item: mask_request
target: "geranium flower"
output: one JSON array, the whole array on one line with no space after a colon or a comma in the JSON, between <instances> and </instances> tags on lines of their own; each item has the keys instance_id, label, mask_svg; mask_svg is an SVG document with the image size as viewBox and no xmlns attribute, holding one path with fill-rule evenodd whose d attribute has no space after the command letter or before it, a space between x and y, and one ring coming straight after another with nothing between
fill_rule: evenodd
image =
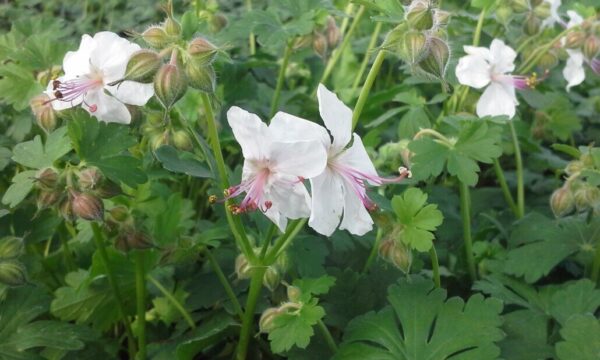
<instances>
[{"instance_id":1,"label":"geranium flower","mask_svg":"<svg viewBox=\"0 0 600 360\"><path fill-rule=\"evenodd\" d=\"M565 24L558 12L558 10L561 5L561 0L544 0L544 4L545 3L549 4L550 8L550 16L545 19L542 23L542 28L551 27L558 23L564 26Z\"/></svg>"},{"instance_id":2,"label":"geranium flower","mask_svg":"<svg viewBox=\"0 0 600 360\"><path fill-rule=\"evenodd\" d=\"M510 118L514 116L518 102L515 89L524 89L533 87L537 81L535 75L531 77L517 76L509 74L515 69L514 61L517 55L515 51L500 40L494 39L489 48L469 46L464 46L464 51L468 54L461 58L456 68L456 75L460 83L478 89L488 86L478 101L476 110L478 117L506 115Z\"/></svg>"},{"instance_id":3,"label":"geranium flower","mask_svg":"<svg viewBox=\"0 0 600 360\"><path fill-rule=\"evenodd\" d=\"M272 120L270 127L278 136L292 140L318 139L327 150L327 165L322 173L315 177L310 177L312 197L312 210L308 224L316 231L327 236L331 235L338 226L356 235L362 235L371 230L374 223L369 213L377 207L367 195L366 183L377 186L386 183L397 182L411 175L406 168L400 168L400 176L392 179L385 179L378 175L359 136L352 133L352 111L331 92L320 84L318 88L319 111L327 129L316 124L283 112L278 112Z\"/></svg>"},{"instance_id":4,"label":"geranium flower","mask_svg":"<svg viewBox=\"0 0 600 360\"><path fill-rule=\"evenodd\" d=\"M124 81L115 86L107 85L121 79L124 75L130 56L135 52L140 50L140 46L120 37L116 34L111 32L99 32L92 37L83 34L79 50L67 52L63 60L64 75L50 82L46 92L51 98L52 107L56 110L62 110L80 105L92 115L102 121L128 124L131 120L131 116L125 104L142 106L153 96L153 85L128 81Z\"/></svg>"},{"instance_id":5,"label":"geranium flower","mask_svg":"<svg viewBox=\"0 0 600 360\"><path fill-rule=\"evenodd\" d=\"M304 179L314 177L322 173L326 165L327 155L325 149L318 140L287 141L279 138L259 117L238 107L231 107L227 113L228 122L232 129L235 137L242 149L244 161L241 183L231 187L225 191L227 199L233 198L243 193L247 194L239 205L233 205L229 210L236 214L244 213L249 211L260 210L284 232L286 227L288 218L293 219L308 217L310 213L310 197L303 183Z\"/></svg>"},{"instance_id":6,"label":"geranium flower","mask_svg":"<svg viewBox=\"0 0 600 360\"><path fill-rule=\"evenodd\" d=\"M563 70L563 76L568 83L566 88L569 92L571 87L581 84L585 79L585 71L584 67L585 59L583 52L579 49L566 49L569 57ZM567 24L567 29L580 25L585 21L582 17L574 11L567 11L570 20ZM563 45L566 38L562 38Z\"/></svg>"}]
</instances>

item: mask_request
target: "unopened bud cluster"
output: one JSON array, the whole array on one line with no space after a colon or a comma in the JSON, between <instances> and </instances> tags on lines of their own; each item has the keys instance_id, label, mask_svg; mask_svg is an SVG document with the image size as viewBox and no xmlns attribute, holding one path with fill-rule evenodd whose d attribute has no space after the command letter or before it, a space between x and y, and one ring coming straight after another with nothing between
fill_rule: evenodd
<instances>
[{"instance_id":1,"label":"unopened bud cluster","mask_svg":"<svg viewBox=\"0 0 600 360\"><path fill-rule=\"evenodd\" d=\"M148 233L142 229L144 228L136 223L129 208L123 205L118 205L107 211L106 221L106 225L110 235L114 237L114 244L117 249L126 252L133 250L141 250L151 248L154 246Z\"/></svg>"},{"instance_id":2,"label":"unopened bud cluster","mask_svg":"<svg viewBox=\"0 0 600 360\"><path fill-rule=\"evenodd\" d=\"M296 38L293 45L294 49L299 49L311 46L315 54L324 59L328 57L341 41L342 35L340 30L334 18L330 16L328 16L323 26L314 30L313 33L300 37Z\"/></svg>"},{"instance_id":3,"label":"unopened bud cluster","mask_svg":"<svg viewBox=\"0 0 600 360\"><path fill-rule=\"evenodd\" d=\"M568 177L563 185L552 193L550 200L550 205L553 212L556 217L562 217L570 214L574 212L585 212L592 211L596 216L600 214L600 187L596 184L588 180L587 174L597 173L600 169L600 163L598 163L598 155L600 152L598 148L592 148L587 152L582 153L579 159L569 162L564 170Z\"/></svg>"},{"instance_id":4,"label":"unopened bud cluster","mask_svg":"<svg viewBox=\"0 0 600 360\"><path fill-rule=\"evenodd\" d=\"M401 236L402 236L401 225L395 225L383 238L378 248L379 256L393 265L404 273L409 273L412 262L412 250L402 241Z\"/></svg>"},{"instance_id":5,"label":"unopened bud cluster","mask_svg":"<svg viewBox=\"0 0 600 360\"><path fill-rule=\"evenodd\" d=\"M374 163L378 169L384 169L392 171L397 169L402 166L410 168L410 159L411 153L408 148L409 140L404 139L397 142L390 142L383 145L379 148Z\"/></svg>"},{"instance_id":6,"label":"unopened bud cluster","mask_svg":"<svg viewBox=\"0 0 600 360\"><path fill-rule=\"evenodd\" d=\"M289 263L287 255L284 253L279 256L274 264L268 266L263 277L263 285L273 292L281 283L282 279L289 267ZM240 254L235 260L235 270L238 280L247 279L251 278L252 274L256 269L244 254ZM253 251L258 255L262 249L256 247Z\"/></svg>"},{"instance_id":7,"label":"unopened bud cluster","mask_svg":"<svg viewBox=\"0 0 600 360\"><path fill-rule=\"evenodd\" d=\"M383 49L396 53L400 58L409 64L412 68L443 82L450 55L450 50L447 43L447 36L445 28L449 20L449 13L436 8L434 2L429 0L414 0L406 9L405 20L393 29L387 36L383 45Z\"/></svg>"},{"instance_id":8,"label":"unopened bud cluster","mask_svg":"<svg viewBox=\"0 0 600 360\"><path fill-rule=\"evenodd\" d=\"M287 293L288 301L287 301L276 307L267 308L262 314L259 321L259 328L261 333L269 333L277 327L276 318L290 314L298 313L301 310L303 303L301 299L302 295L300 288L291 285L287 285Z\"/></svg>"},{"instance_id":9,"label":"unopened bud cluster","mask_svg":"<svg viewBox=\"0 0 600 360\"><path fill-rule=\"evenodd\" d=\"M152 150L156 150L164 145L170 145L182 151L188 151L192 149L192 138L182 125L175 121L165 121L164 114L158 113L151 113L147 116L148 120L142 127L144 133L148 139L148 145Z\"/></svg>"},{"instance_id":10,"label":"unopened bud cluster","mask_svg":"<svg viewBox=\"0 0 600 360\"><path fill-rule=\"evenodd\" d=\"M22 262L17 259L24 254L24 242L22 238L12 236L8 236L0 239L0 284L11 286L17 286L24 285L27 281L26 269Z\"/></svg>"}]
</instances>

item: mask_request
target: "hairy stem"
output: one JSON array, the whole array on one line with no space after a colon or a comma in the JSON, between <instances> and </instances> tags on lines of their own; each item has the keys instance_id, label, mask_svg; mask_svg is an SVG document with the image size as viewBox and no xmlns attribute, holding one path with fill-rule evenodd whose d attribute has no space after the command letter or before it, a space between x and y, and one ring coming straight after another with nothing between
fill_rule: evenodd
<instances>
[{"instance_id":1,"label":"hairy stem","mask_svg":"<svg viewBox=\"0 0 600 360\"><path fill-rule=\"evenodd\" d=\"M385 58L385 50L379 50L375 59L371 67L364 84L359 95L353 114L352 128L353 130L356 126L368 97L369 94L375 80L380 70L382 64Z\"/></svg>"},{"instance_id":2,"label":"hairy stem","mask_svg":"<svg viewBox=\"0 0 600 360\"><path fill-rule=\"evenodd\" d=\"M440 288L441 286L441 281L439 267L439 262L436 250L434 245L432 245L431 250L430 248L429 253L432 265L433 277L436 287Z\"/></svg>"},{"instance_id":3,"label":"hairy stem","mask_svg":"<svg viewBox=\"0 0 600 360\"><path fill-rule=\"evenodd\" d=\"M211 267L216 274L231 302L234 310L241 320L243 318L243 312L240 304L235 293L213 254L208 248L205 252L209 260Z\"/></svg>"},{"instance_id":4,"label":"hairy stem","mask_svg":"<svg viewBox=\"0 0 600 360\"><path fill-rule=\"evenodd\" d=\"M137 251L135 254L135 259L136 269L135 273L136 293L136 299L137 321L138 326L137 330L138 346L138 357L141 359L146 359L146 305L145 301L146 295L146 282L144 262L144 251Z\"/></svg>"},{"instance_id":5,"label":"hairy stem","mask_svg":"<svg viewBox=\"0 0 600 360\"><path fill-rule=\"evenodd\" d=\"M463 232L465 253L468 270L469 275L472 281L475 281L477 277L474 258L472 248L471 221L471 208L470 191L468 186L462 182L459 182L460 202L460 209L463 225Z\"/></svg>"},{"instance_id":6,"label":"hairy stem","mask_svg":"<svg viewBox=\"0 0 600 360\"><path fill-rule=\"evenodd\" d=\"M515 153L516 168L517 184L517 218L523 218L525 210L524 188L523 165L522 156L518 138L513 122L514 121L509 121L509 125Z\"/></svg>"},{"instance_id":7,"label":"hairy stem","mask_svg":"<svg viewBox=\"0 0 600 360\"><path fill-rule=\"evenodd\" d=\"M286 70L288 66L289 60L293 51L292 44L290 40L287 45L285 49L281 65L279 72L277 81L274 95L273 96L271 105L270 110L270 119L274 116L278 109L282 87L285 80L285 76Z\"/></svg>"},{"instance_id":8,"label":"hairy stem","mask_svg":"<svg viewBox=\"0 0 600 360\"><path fill-rule=\"evenodd\" d=\"M171 303L180 313L184 319L193 330L196 326L190 314L168 289L167 289L156 279L152 275L148 274L147 278Z\"/></svg>"}]
</instances>

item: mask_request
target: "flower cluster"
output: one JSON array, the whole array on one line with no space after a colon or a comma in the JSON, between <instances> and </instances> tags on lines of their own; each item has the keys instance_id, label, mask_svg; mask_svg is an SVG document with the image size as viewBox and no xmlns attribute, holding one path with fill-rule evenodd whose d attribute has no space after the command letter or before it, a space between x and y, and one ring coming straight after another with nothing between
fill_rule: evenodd
<instances>
[{"instance_id":1,"label":"flower cluster","mask_svg":"<svg viewBox=\"0 0 600 360\"><path fill-rule=\"evenodd\" d=\"M385 183L397 182L411 175L407 169L400 168L400 176L387 180L378 175L359 136L352 133L352 111L321 84L318 89L319 110L325 126L282 112L277 113L268 126L255 115L234 106L227 113L228 121L245 157L241 183L226 190L226 198L233 198L245 192L245 196L239 205L231 205L230 210L237 214L259 209L284 232L288 219L310 217L309 225L319 233L329 236L339 227L359 236L372 229L373 222L368 212L377 208L367 194L366 185L381 185ZM312 199L304 185L305 178L311 181Z\"/></svg>"}]
</instances>

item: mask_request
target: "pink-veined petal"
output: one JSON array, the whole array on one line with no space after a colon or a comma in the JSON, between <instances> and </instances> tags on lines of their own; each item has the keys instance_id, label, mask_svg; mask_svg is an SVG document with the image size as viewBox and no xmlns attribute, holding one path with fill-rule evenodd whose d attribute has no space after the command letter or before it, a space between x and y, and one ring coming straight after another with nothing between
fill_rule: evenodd
<instances>
[{"instance_id":1,"label":"pink-veined petal","mask_svg":"<svg viewBox=\"0 0 600 360\"><path fill-rule=\"evenodd\" d=\"M96 43L96 47L90 55L90 61L92 65L101 71L105 84L122 79L125 73L126 66L131 56L135 51L140 50L140 46L112 32L104 31L94 35L94 40Z\"/></svg>"},{"instance_id":2,"label":"pink-veined petal","mask_svg":"<svg viewBox=\"0 0 600 360\"><path fill-rule=\"evenodd\" d=\"M265 216L271 220L279 229L282 233L285 232L287 224L287 218L282 214L277 206L278 205L274 203L271 207L264 212Z\"/></svg>"},{"instance_id":3,"label":"pink-veined petal","mask_svg":"<svg viewBox=\"0 0 600 360\"><path fill-rule=\"evenodd\" d=\"M487 61L483 57L475 55L468 55L460 58L456 68L456 75L459 82L464 85L479 89L489 84L490 80L490 74L491 68Z\"/></svg>"},{"instance_id":4,"label":"pink-veined petal","mask_svg":"<svg viewBox=\"0 0 600 360\"><path fill-rule=\"evenodd\" d=\"M130 81L126 81L114 86L104 86L112 95L125 104L140 106L145 105L150 98L154 95L153 83L146 84Z\"/></svg>"},{"instance_id":5,"label":"pink-veined petal","mask_svg":"<svg viewBox=\"0 0 600 360\"><path fill-rule=\"evenodd\" d=\"M235 137L242 149L243 154L245 159L264 159L267 155L270 142L269 131L266 124L262 122L260 118L256 115L234 106L229 109L227 113L228 122L233 131Z\"/></svg>"},{"instance_id":6,"label":"pink-veined petal","mask_svg":"<svg viewBox=\"0 0 600 360\"><path fill-rule=\"evenodd\" d=\"M313 140L314 141L303 141L289 142L273 141L271 144L268 158L270 159L273 171L278 173L290 175L307 179L320 175L323 171L327 163L327 154L325 149L321 142Z\"/></svg>"},{"instance_id":7,"label":"pink-veined petal","mask_svg":"<svg viewBox=\"0 0 600 360\"><path fill-rule=\"evenodd\" d=\"M516 110L517 101L514 87L508 84L499 82L492 82L485 90L478 102L476 111L479 117L490 116L495 116L506 115L510 118L514 117Z\"/></svg>"},{"instance_id":8,"label":"pink-veined petal","mask_svg":"<svg viewBox=\"0 0 600 360\"><path fill-rule=\"evenodd\" d=\"M341 150L350 142L352 127L352 110L343 103L334 93L330 91L323 85L319 83L317 94L319 105L319 111L326 127L333 137L332 148L334 152Z\"/></svg>"},{"instance_id":9,"label":"pink-veined petal","mask_svg":"<svg viewBox=\"0 0 600 360\"><path fill-rule=\"evenodd\" d=\"M354 138L352 146L343 152L335 159L333 161L340 164L345 167L355 169L364 174L376 177L378 177L377 172L364 146L360 137L356 134L354 134ZM379 184L371 184L374 185L381 185Z\"/></svg>"},{"instance_id":10,"label":"pink-veined petal","mask_svg":"<svg viewBox=\"0 0 600 360\"><path fill-rule=\"evenodd\" d=\"M514 61L516 58L517 54L510 46L506 45L503 41L498 39L494 39L490 46L490 53L491 59L490 64L494 67L493 71L496 73L500 73L502 74L511 72L515 69Z\"/></svg>"},{"instance_id":11,"label":"pink-veined petal","mask_svg":"<svg viewBox=\"0 0 600 360\"><path fill-rule=\"evenodd\" d=\"M352 234L360 236L372 230L373 225L373 221L369 213L360 199L355 192L352 191L351 186L347 181L344 181L344 201L343 218L339 228L342 230L347 230Z\"/></svg>"},{"instance_id":12,"label":"pink-veined petal","mask_svg":"<svg viewBox=\"0 0 600 360\"><path fill-rule=\"evenodd\" d=\"M344 203L344 194L343 183L341 177L330 169L326 168L324 172L311 180L312 202L312 208L309 221L309 226L322 235L331 236L340 223L343 211Z\"/></svg>"},{"instance_id":13,"label":"pink-veined petal","mask_svg":"<svg viewBox=\"0 0 600 360\"><path fill-rule=\"evenodd\" d=\"M113 97L104 93L105 92L101 89L88 92L85 98L85 102L81 106L88 111L91 115L96 117L99 121L127 124L131 123L131 114L125 105Z\"/></svg>"},{"instance_id":14,"label":"pink-veined petal","mask_svg":"<svg viewBox=\"0 0 600 360\"><path fill-rule=\"evenodd\" d=\"M310 214L310 196L303 183L292 177L287 176L279 179L270 186L266 194L266 198L272 201L283 215L290 219L308 218Z\"/></svg>"}]
</instances>

